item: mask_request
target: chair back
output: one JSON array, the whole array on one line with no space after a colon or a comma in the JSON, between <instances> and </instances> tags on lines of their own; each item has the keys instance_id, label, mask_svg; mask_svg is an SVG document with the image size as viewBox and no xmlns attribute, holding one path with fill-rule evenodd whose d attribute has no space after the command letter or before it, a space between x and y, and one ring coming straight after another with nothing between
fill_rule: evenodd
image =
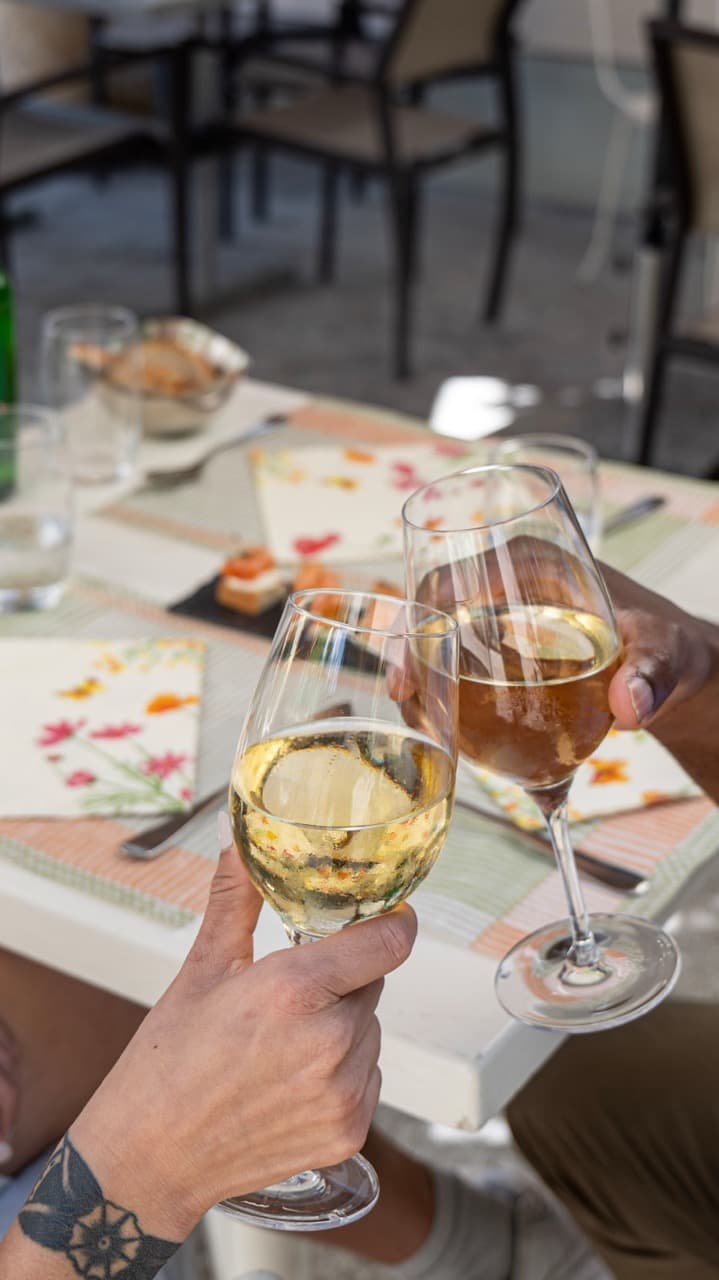
<instances>
[{"instance_id":1,"label":"chair back","mask_svg":"<svg viewBox=\"0 0 719 1280\"><path fill-rule=\"evenodd\" d=\"M667 23L651 23L650 28L664 112L673 152L677 197L681 216L686 229L719 236L719 33Z\"/></svg>"},{"instance_id":2,"label":"chair back","mask_svg":"<svg viewBox=\"0 0 719 1280\"><path fill-rule=\"evenodd\" d=\"M20 3L0 0L0 92L7 93L28 86L68 67L87 59L88 43L87 20L79 15L40 9Z\"/></svg>"},{"instance_id":3,"label":"chair back","mask_svg":"<svg viewBox=\"0 0 719 1280\"><path fill-rule=\"evenodd\" d=\"M496 62L501 39L505 36L520 0L406 0L394 33L389 42L382 65L382 77L392 86L430 79L466 69L473 70Z\"/></svg>"}]
</instances>

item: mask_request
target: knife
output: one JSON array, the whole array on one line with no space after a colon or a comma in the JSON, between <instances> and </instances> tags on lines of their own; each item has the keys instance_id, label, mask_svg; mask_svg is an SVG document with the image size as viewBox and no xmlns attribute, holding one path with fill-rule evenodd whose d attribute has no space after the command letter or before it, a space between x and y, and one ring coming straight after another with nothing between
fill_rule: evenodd
<instances>
[{"instance_id":1,"label":"knife","mask_svg":"<svg viewBox=\"0 0 719 1280\"><path fill-rule=\"evenodd\" d=\"M618 511L606 520L604 527L604 534L612 534L666 504L666 497L659 495L650 495L633 503Z\"/></svg>"},{"instance_id":2,"label":"knife","mask_svg":"<svg viewBox=\"0 0 719 1280\"><path fill-rule=\"evenodd\" d=\"M638 895L644 893L649 886L648 880L632 870L593 856L581 850L575 850L575 859L578 870L603 884L621 891ZM477 815L489 823L502 828L522 837L544 855L553 860L553 854L549 840L538 833L518 827L511 819L486 812L482 807L455 796L455 806Z\"/></svg>"}]
</instances>

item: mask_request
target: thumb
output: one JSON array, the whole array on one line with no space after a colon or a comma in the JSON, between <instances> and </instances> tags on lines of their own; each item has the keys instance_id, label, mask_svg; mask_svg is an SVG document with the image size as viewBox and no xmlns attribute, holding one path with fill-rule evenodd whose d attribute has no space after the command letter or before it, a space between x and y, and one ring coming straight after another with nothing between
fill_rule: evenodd
<instances>
[{"instance_id":1,"label":"thumb","mask_svg":"<svg viewBox=\"0 0 719 1280\"><path fill-rule=\"evenodd\" d=\"M211 886L207 907L201 927L188 959L195 966L200 966L208 979L215 980L225 974L235 973L253 963L253 936L262 903L261 897L251 882L235 846L228 814L223 811L218 816L218 831L220 851L217 867Z\"/></svg>"},{"instance_id":2,"label":"thumb","mask_svg":"<svg viewBox=\"0 0 719 1280\"><path fill-rule=\"evenodd\" d=\"M672 706L690 696L700 688L707 676L707 658L686 629L673 620L664 619L636 610L620 610L617 616L624 644L623 660L609 687L609 703L619 729L634 729L648 725L665 706Z\"/></svg>"}]
</instances>

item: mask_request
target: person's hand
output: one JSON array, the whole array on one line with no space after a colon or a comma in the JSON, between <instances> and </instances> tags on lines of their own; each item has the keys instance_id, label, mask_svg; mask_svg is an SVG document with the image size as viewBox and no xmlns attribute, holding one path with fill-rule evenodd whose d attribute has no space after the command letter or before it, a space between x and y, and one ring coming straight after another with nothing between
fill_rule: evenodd
<instances>
[{"instance_id":1,"label":"person's hand","mask_svg":"<svg viewBox=\"0 0 719 1280\"><path fill-rule=\"evenodd\" d=\"M603 564L602 571L613 602L624 647L621 667L614 677L609 690L610 705L620 729L654 726L655 720L677 708L704 688L719 672L719 629L686 613L667 600Z\"/></svg>"},{"instance_id":2,"label":"person's hand","mask_svg":"<svg viewBox=\"0 0 719 1280\"><path fill-rule=\"evenodd\" d=\"M9 1027L0 1018L0 1176L12 1156L12 1134L18 1103L18 1054L16 1042Z\"/></svg>"},{"instance_id":3,"label":"person's hand","mask_svg":"<svg viewBox=\"0 0 719 1280\"><path fill-rule=\"evenodd\" d=\"M225 1197L265 1186L307 1168L339 1162L362 1147L380 1094L380 1029L375 1013L385 975L406 960L414 942L417 920L407 905L311 945L276 952L253 964L253 934L261 903L230 840L229 823L205 918L194 947L173 984L148 1016L124 1054L69 1134L101 1183L121 1205L142 1205L143 1225L167 1239L181 1239L209 1207Z\"/></svg>"}]
</instances>

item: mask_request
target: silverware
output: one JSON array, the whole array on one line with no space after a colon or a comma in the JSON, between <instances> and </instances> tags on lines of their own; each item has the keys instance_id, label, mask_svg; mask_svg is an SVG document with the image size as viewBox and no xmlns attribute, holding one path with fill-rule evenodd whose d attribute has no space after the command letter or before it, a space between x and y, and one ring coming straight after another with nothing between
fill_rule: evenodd
<instances>
[{"instance_id":1,"label":"silverware","mask_svg":"<svg viewBox=\"0 0 719 1280\"><path fill-rule=\"evenodd\" d=\"M266 435L280 427L286 425L285 415L279 414L270 417L248 431L215 444L197 462L174 469L145 471L145 483L157 488L172 488L193 482L200 477L207 463L214 457L221 453L251 442Z\"/></svg>"},{"instance_id":2,"label":"silverware","mask_svg":"<svg viewBox=\"0 0 719 1280\"><path fill-rule=\"evenodd\" d=\"M595 857L581 850L574 850L577 867L582 873L599 882L621 891L638 895L644 893L649 886L648 880L628 868ZM511 831L533 845L546 857L553 859L550 841L539 833L520 828L508 818L487 813L484 809L456 796L455 806L477 815L489 823Z\"/></svg>"},{"instance_id":3,"label":"silverware","mask_svg":"<svg viewBox=\"0 0 719 1280\"><path fill-rule=\"evenodd\" d=\"M198 816L215 805L227 796L228 782L222 787L196 804L191 809L175 815L123 842L120 846L120 852L132 858L140 860L152 860L173 844L178 833Z\"/></svg>"},{"instance_id":4,"label":"silverware","mask_svg":"<svg viewBox=\"0 0 719 1280\"><path fill-rule=\"evenodd\" d=\"M610 534L634 522L662 506L666 504L666 498L660 495L652 495L637 501L618 511L605 522L604 529L604 534Z\"/></svg>"}]
</instances>

